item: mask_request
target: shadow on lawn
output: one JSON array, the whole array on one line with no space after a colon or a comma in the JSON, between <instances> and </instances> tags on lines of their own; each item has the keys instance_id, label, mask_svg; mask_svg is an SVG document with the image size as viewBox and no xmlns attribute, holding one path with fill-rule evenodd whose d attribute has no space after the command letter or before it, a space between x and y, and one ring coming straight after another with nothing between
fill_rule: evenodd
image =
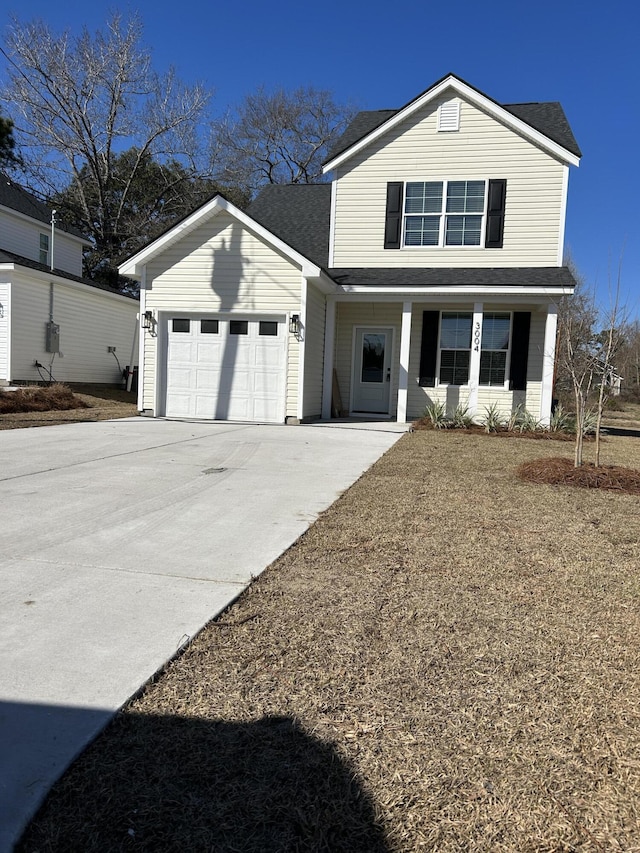
<instances>
[{"instance_id":1,"label":"shadow on lawn","mask_svg":"<svg viewBox=\"0 0 640 853\"><path fill-rule=\"evenodd\" d=\"M388 850L382 830L376 823L373 805L350 769L330 746L307 734L294 720L286 717L268 717L249 724L127 714L118 717L58 783L18 845L17 851L116 851L132 849L154 851L236 851L244 853L271 853L277 851L315 851L384 853Z\"/></svg>"}]
</instances>

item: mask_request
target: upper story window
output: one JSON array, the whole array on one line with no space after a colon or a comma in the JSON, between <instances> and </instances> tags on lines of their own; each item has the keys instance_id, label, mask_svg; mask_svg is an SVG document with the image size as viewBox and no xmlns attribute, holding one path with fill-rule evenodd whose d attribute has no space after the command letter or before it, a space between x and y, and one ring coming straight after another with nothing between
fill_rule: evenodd
<instances>
[{"instance_id":1,"label":"upper story window","mask_svg":"<svg viewBox=\"0 0 640 853\"><path fill-rule=\"evenodd\" d=\"M48 234L41 233L39 243L39 261L41 264L48 265L50 262L49 249L50 251L50 239Z\"/></svg>"},{"instance_id":2,"label":"upper story window","mask_svg":"<svg viewBox=\"0 0 640 853\"><path fill-rule=\"evenodd\" d=\"M404 246L480 246L482 242L486 187L485 180L461 181L411 182L406 184L404 219Z\"/></svg>"},{"instance_id":3,"label":"upper story window","mask_svg":"<svg viewBox=\"0 0 640 853\"><path fill-rule=\"evenodd\" d=\"M506 179L482 180L396 181L387 183L386 206L384 229L384 249L392 249L419 247L483 247L489 249L498 249L503 247L506 200Z\"/></svg>"}]
</instances>

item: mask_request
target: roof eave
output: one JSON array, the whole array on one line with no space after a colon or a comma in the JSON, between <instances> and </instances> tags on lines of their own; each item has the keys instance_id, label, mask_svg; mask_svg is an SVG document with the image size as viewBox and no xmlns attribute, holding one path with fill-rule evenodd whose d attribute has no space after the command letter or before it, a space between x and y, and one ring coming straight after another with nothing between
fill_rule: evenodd
<instances>
[{"instance_id":1,"label":"roof eave","mask_svg":"<svg viewBox=\"0 0 640 853\"><path fill-rule=\"evenodd\" d=\"M451 73L443 78L380 125L340 154L324 164L323 169L324 174L332 171L418 110L441 95L447 88L452 88L462 97L488 112L559 159L571 165L579 166L580 158L525 122L515 116L495 101Z\"/></svg>"}]
</instances>

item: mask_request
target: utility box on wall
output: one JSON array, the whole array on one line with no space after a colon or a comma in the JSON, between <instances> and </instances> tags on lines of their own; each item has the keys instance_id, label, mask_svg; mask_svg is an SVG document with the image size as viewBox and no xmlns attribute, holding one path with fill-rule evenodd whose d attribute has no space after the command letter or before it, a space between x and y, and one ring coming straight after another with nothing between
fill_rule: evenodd
<instances>
[{"instance_id":1,"label":"utility box on wall","mask_svg":"<svg viewBox=\"0 0 640 853\"><path fill-rule=\"evenodd\" d=\"M59 353L59 343L60 329L59 325L49 320L46 324L46 352L51 353Z\"/></svg>"}]
</instances>

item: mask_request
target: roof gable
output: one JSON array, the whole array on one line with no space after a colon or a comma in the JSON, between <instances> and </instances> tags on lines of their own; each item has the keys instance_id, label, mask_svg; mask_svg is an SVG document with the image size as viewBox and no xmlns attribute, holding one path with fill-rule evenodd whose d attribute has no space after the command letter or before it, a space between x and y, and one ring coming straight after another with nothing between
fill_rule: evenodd
<instances>
[{"instance_id":1,"label":"roof gable","mask_svg":"<svg viewBox=\"0 0 640 853\"><path fill-rule=\"evenodd\" d=\"M558 102L501 105L453 74L449 74L400 109L362 112L357 115L337 143L323 167L325 173L331 171L421 108L450 89L496 118L503 123L560 159L573 165L578 165L581 154L561 106Z\"/></svg>"},{"instance_id":2,"label":"roof gable","mask_svg":"<svg viewBox=\"0 0 640 853\"><path fill-rule=\"evenodd\" d=\"M139 280L146 265L170 246L223 211L227 213L263 240L302 268L303 274L309 277L319 276L321 272L320 267L264 226L260 222L238 208L220 194L216 194L213 198L152 241L120 265L119 273Z\"/></svg>"}]
</instances>

